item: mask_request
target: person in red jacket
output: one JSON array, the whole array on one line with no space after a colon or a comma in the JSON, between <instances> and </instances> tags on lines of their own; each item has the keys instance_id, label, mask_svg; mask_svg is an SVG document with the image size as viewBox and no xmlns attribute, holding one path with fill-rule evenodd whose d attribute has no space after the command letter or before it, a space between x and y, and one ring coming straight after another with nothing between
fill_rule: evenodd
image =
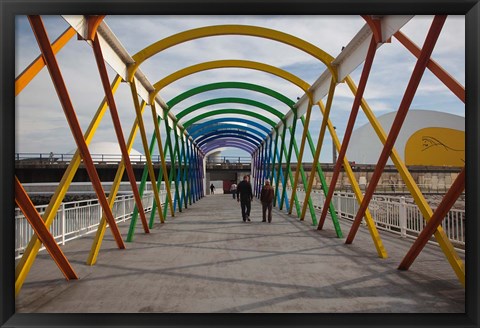
<instances>
[{"instance_id":1,"label":"person in red jacket","mask_svg":"<svg viewBox=\"0 0 480 328\"><path fill-rule=\"evenodd\" d=\"M262 204L262 212L263 218L262 222L266 222L267 210L268 212L268 222L271 223L272 219L272 211L274 195L274 190L272 186L270 184L270 180L267 179L264 186L263 186L261 191L260 200Z\"/></svg>"}]
</instances>

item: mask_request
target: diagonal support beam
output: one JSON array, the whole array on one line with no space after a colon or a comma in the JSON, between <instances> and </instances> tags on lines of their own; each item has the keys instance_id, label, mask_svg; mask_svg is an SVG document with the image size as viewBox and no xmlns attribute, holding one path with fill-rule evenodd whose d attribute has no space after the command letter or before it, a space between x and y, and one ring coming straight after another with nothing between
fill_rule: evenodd
<instances>
[{"instance_id":1,"label":"diagonal support beam","mask_svg":"<svg viewBox=\"0 0 480 328\"><path fill-rule=\"evenodd\" d=\"M102 83L111 115L114 128L120 148L122 153L122 157L132 190L136 204L139 210L144 232L149 234L149 229L142 202L137 186L135 177L131 163L129 153L124 137L118 112L109 81L108 75L100 44L99 39L94 37L94 33L93 48ZM94 20L97 24L101 23L97 20Z\"/></svg>"},{"instance_id":2,"label":"diagonal support beam","mask_svg":"<svg viewBox=\"0 0 480 328\"><path fill-rule=\"evenodd\" d=\"M15 80L15 96L21 93L21 92L45 66L45 62L43 56L39 55ZM66 30L53 42L52 47L54 54L57 54L71 39L76 33L75 29L72 27L70 27Z\"/></svg>"},{"instance_id":3,"label":"diagonal support beam","mask_svg":"<svg viewBox=\"0 0 480 328\"><path fill-rule=\"evenodd\" d=\"M308 185L305 191L305 196L301 213L300 220L304 220L308 203L308 199L310 196L315 176L315 169L319 162L319 158L322 147L328 121L334 93L336 84L334 79L332 78L330 82L330 86L327 100L326 109L324 113L320 130L317 143L315 154L313 160L311 173L309 177Z\"/></svg>"},{"instance_id":4,"label":"diagonal support beam","mask_svg":"<svg viewBox=\"0 0 480 328\"><path fill-rule=\"evenodd\" d=\"M286 170L288 173L291 169L290 170L291 164L291 157L293 150L293 144L296 143L295 140L295 134L297 122L296 110L295 112L294 110L292 128L290 132L291 136L287 155L286 160ZM282 194L279 209L282 210L285 197L288 197L286 193L287 188L287 184L285 180L285 185L283 189L282 190ZM293 206L290 206L289 212L291 211ZM291 205L294 202L290 202Z\"/></svg>"},{"instance_id":5,"label":"diagonal support beam","mask_svg":"<svg viewBox=\"0 0 480 328\"><path fill-rule=\"evenodd\" d=\"M63 199L81 163L81 157L78 149L73 156L58 185L42 217L45 224L48 228L52 224ZM41 244L36 235L33 235L22 257L18 263L15 270L16 278L16 285L22 285L39 251ZM90 124L85 133L84 138L87 145L90 143L106 111L107 105L105 97L98 108L96 113L92 119ZM112 92L115 93L121 82L121 77L117 75L111 85ZM112 189L109 194L109 203L111 209L114 202L110 200L115 198L118 187L114 192L112 184ZM103 216L101 221L106 221L105 216Z\"/></svg>"},{"instance_id":6,"label":"diagonal support beam","mask_svg":"<svg viewBox=\"0 0 480 328\"><path fill-rule=\"evenodd\" d=\"M327 214L328 207L332 199L345 155L348 147L359 109L360 105L371 69L377 46L374 35L372 36L366 59L363 68L358 89L356 93L343 139L340 151L337 158L329 187L329 191L326 197L325 201L319 221L318 230L322 230Z\"/></svg>"},{"instance_id":7,"label":"diagonal support beam","mask_svg":"<svg viewBox=\"0 0 480 328\"><path fill-rule=\"evenodd\" d=\"M292 193L290 197L290 203L293 203L293 200L296 195L296 189L297 189L300 172L303 168L302 165L303 155L305 147L309 126L312 108L313 106L311 95L309 98L308 106L305 119L302 120L303 126L303 130L299 153L295 155L297 155L297 164L295 173L294 178L294 183L292 187ZM292 214L292 209L291 207L288 214ZM308 198L308 201L311 202L311 198ZM314 216L311 217L314 219Z\"/></svg>"},{"instance_id":8,"label":"diagonal support beam","mask_svg":"<svg viewBox=\"0 0 480 328\"><path fill-rule=\"evenodd\" d=\"M281 171L283 176L282 159L283 161L283 150L285 147L286 127L287 126L286 122L284 122L282 131L281 142L279 159L278 160L277 177L275 185L275 192L274 197L273 206L276 206L276 202L278 197L278 192L280 176ZM285 178L282 182L282 188L286 188L286 180Z\"/></svg>"},{"instance_id":9,"label":"diagonal support beam","mask_svg":"<svg viewBox=\"0 0 480 328\"><path fill-rule=\"evenodd\" d=\"M398 268L401 270L408 270L427 243L430 238L441 224L452 207L465 188L465 165L459 174L430 219L402 261Z\"/></svg>"},{"instance_id":10,"label":"diagonal support beam","mask_svg":"<svg viewBox=\"0 0 480 328\"><path fill-rule=\"evenodd\" d=\"M99 225L93 242L91 248L87 261L87 265L94 265L97 261L107 224L105 216L103 215ZM113 208L114 203L119 190L123 175L124 175L125 167L123 160L122 160L118 168L112 185L109 193L108 200L110 208ZM135 118L128 140L127 144L129 153L131 150L138 131L138 120ZM138 215L138 211L136 206L132 215L131 222L136 221L136 215ZM141 112L143 113L146 103L142 100L141 108ZM143 191L141 184L139 192L142 197L143 195ZM135 214L135 210L137 210L137 214ZM127 242L128 240L128 233L127 235Z\"/></svg>"},{"instance_id":11,"label":"diagonal support beam","mask_svg":"<svg viewBox=\"0 0 480 328\"><path fill-rule=\"evenodd\" d=\"M436 15L427 35L422 52L415 66L403 98L401 102L383 149L366 191L362 202L353 223L349 234L346 241L347 245L352 243L359 226L374 192L395 142L397 138L409 108L427 65L429 59L433 50L446 18L444 15Z\"/></svg>"},{"instance_id":12,"label":"diagonal support beam","mask_svg":"<svg viewBox=\"0 0 480 328\"><path fill-rule=\"evenodd\" d=\"M427 64L427 68L441 81L443 82L446 87L450 89L461 101L465 103L465 87L463 86L457 81L435 61L433 59L429 59ZM403 44L417 59L420 56L421 50L418 46L405 35L401 31L397 31L394 35L402 45Z\"/></svg>"},{"instance_id":13,"label":"diagonal support beam","mask_svg":"<svg viewBox=\"0 0 480 328\"><path fill-rule=\"evenodd\" d=\"M51 234L37 211L17 177L15 177L15 201L34 230L39 239L64 275L67 280L74 279L79 279L69 262ZM20 290L19 286L16 283L15 293L18 294Z\"/></svg>"},{"instance_id":14,"label":"diagonal support beam","mask_svg":"<svg viewBox=\"0 0 480 328\"><path fill-rule=\"evenodd\" d=\"M375 240L380 240L380 237L376 228L372 217L367 207L365 214L368 229L376 247L379 257L383 258L387 258L387 253L383 246L380 242L376 242ZM360 205L363 199L363 195L349 162L345 155L343 162L344 168L350 182L358 203ZM337 135L334 127L330 120L328 120L328 128L331 135L337 151L340 151L341 145ZM336 228L339 226L337 218L332 215L332 220ZM321 101L317 104L319 104L322 114L325 113L325 107ZM334 212L334 209L330 209L331 213Z\"/></svg>"},{"instance_id":15,"label":"diagonal support beam","mask_svg":"<svg viewBox=\"0 0 480 328\"><path fill-rule=\"evenodd\" d=\"M152 102L151 107L152 115L154 126L154 131L157 141L161 162L163 172L163 181L164 179L167 195L166 195L171 214L172 218L174 216L174 212L173 203L171 195L171 190L169 182L167 169L165 159L165 155L162 142L159 125L160 121L157 113L156 108L155 102Z\"/></svg>"},{"instance_id":16,"label":"diagonal support beam","mask_svg":"<svg viewBox=\"0 0 480 328\"><path fill-rule=\"evenodd\" d=\"M131 92L139 128L143 147L147 162L147 167L154 194L155 202L157 203L158 211L161 223L164 223L164 218L163 214L161 210L161 204L157 186L155 174L152 163L151 156L149 151L149 147L146 135L145 127L143 121L142 113L140 107L135 81L130 83L131 88ZM134 235L132 235L129 241L131 241Z\"/></svg>"},{"instance_id":17,"label":"diagonal support beam","mask_svg":"<svg viewBox=\"0 0 480 328\"><path fill-rule=\"evenodd\" d=\"M93 186L98 198L100 204L106 216L113 235L118 247L122 249L126 248L109 206L98 175L89 151L82 133L80 125L77 118L64 81L54 54L52 49L44 26L41 17L37 15L29 16L29 20L44 58L64 111L71 130Z\"/></svg>"}]
</instances>

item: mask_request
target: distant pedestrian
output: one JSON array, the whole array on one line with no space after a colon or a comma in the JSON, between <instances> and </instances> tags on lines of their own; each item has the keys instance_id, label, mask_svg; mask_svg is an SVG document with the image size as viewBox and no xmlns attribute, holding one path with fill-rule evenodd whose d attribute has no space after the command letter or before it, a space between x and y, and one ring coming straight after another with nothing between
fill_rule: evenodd
<instances>
[{"instance_id":1,"label":"distant pedestrian","mask_svg":"<svg viewBox=\"0 0 480 328\"><path fill-rule=\"evenodd\" d=\"M248 182L248 177L249 176L245 175L242 181L238 184L237 189L237 202L239 201L241 206L241 210L242 216L243 221L250 221L251 201L253 200L253 196L252 187L249 181Z\"/></svg>"},{"instance_id":2,"label":"distant pedestrian","mask_svg":"<svg viewBox=\"0 0 480 328\"><path fill-rule=\"evenodd\" d=\"M232 194L233 199L235 199L236 195L237 188L237 184L235 182L233 183L232 184L230 188L230 190Z\"/></svg>"},{"instance_id":3,"label":"distant pedestrian","mask_svg":"<svg viewBox=\"0 0 480 328\"><path fill-rule=\"evenodd\" d=\"M211 194L214 194L215 186L214 188L213 182L210 186Z\"/></svg>"},{"instance_id":4,"label":"distant pedestrian","mask_svg":"<svg viewBox=\"0 0 480 328\"><path fill-rule=\"evenodd\" d=\"M262 222L266 222L267 212L268 210L268 222L271 223L272 219L272 211L274 195L274 190L272 186L270 184L270 180L266 179L268 180L265 180L265 185L262 187L261 192L260 200L262 204L262 215L263 219Z\"/></svg>"}]
</instances>

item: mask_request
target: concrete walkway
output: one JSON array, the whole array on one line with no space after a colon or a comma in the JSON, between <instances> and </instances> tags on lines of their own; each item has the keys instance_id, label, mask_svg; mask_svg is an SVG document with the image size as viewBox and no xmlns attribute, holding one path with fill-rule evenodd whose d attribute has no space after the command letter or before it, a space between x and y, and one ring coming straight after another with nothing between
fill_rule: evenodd
<instances>
[{"instance_id":1,"label":"concrete walkway","mask_svg":"<svg viewBox=\"0 0 480 328\"><path fill-rule=\"evenodd\" d=\"M379 232L389 255L388 259L379 259L366 228L361 226L353 245L344 245L344 239L336 238L331 221L327 221L323 231L316 231L309 221L301 222L293 217L274 209L274 218L271 224L261 222L261 205L256 200L252 207L252 223L243 223L240 218L240 205L229 195L212 195L202 199L163 224L157 223L150 234L143 234L139 223L134 243L127 243L127 250L117 249L108 230L96 266L89 267L85 263L94 235L69 242L62 248L79 276L80 280L67 282L47 253L40 253L16 301L16 313L37 312L100 313L203 312L275 312L309 313L392 312L401 313L464 312L465 302L464 290L438 247L428 245L408 272L400 271L396 269L412 242L384 232ZM344 235L348 234L351 223L341 222ZM122 235L126 236L128 223L121 226Z\"/></svg>"}]
</instances>

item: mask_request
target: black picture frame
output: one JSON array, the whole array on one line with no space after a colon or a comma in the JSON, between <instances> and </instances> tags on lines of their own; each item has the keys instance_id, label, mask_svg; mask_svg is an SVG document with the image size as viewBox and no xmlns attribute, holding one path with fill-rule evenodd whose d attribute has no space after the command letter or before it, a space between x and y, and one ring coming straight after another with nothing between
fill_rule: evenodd
<instances>
[{"instance_id":1,"label":"black picture frame","mask_svg":"<svg viewBox=\"0 0 480 328\"><path fill-rule=\"evenodd\" d=\"M480 6L477 0L422 0L418 1L404 0L399 1L353 0L303 0L297 1L239 0L197 0L141 0L83 1L49 0L0 0L1 44L0 48L1 74L0 98L2 105L0 112L0 211L2 215L0 222L0 327L57 327L61 326L90 327L182 327L241 326L256 327L273 326L336 327L479 327L479 270L480 260L478 256L480 231L478 222L479 152L479 74ZM466 238L466 314L263 314L16 314L14 298L14 227L12 218L14 211L14 197L15 107L14 84L15 76L14 61L15 15L30 14L175 14L192 15L213 14L217 15L262 14L344 14L348 15L371 14L447 14L466 15L466 159L467 165L466 193L467 197L466 210L468 220Z\"/></svg>"}]
</instances>

